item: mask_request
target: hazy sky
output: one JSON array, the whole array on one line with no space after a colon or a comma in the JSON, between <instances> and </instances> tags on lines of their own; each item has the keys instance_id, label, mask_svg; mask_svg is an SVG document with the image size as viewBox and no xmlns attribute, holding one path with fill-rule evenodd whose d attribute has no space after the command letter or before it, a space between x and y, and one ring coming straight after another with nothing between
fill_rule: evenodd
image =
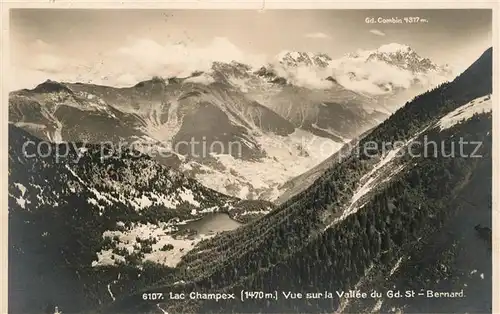
<instances>
[{"instance_id":1,"label":"hazy sky","mask_svg":"<svg viewBox=\"0 0 500 314\"><path fill-rule=\"evenodd\" d=\"M323 52L335 58L360 49L374 49L381 45L394 42L409 45L422 56L427 57L437 63L446 63L464 69L491 45L492 14L490 10L270 10L261 11L247 10L89 10L18 9L11 11L10 27L11 41L11 64L13 68L12 89L31 87L49 78L59 80L93 82L98 84L129 85L153 75L179 74L187 68L201 67L213 58L228 61L235 59L257 63L284 50ZM365 24L366 17L404 17L411 16L427 19L428 23L410 24Z\"/></svg>"}]
</instances>

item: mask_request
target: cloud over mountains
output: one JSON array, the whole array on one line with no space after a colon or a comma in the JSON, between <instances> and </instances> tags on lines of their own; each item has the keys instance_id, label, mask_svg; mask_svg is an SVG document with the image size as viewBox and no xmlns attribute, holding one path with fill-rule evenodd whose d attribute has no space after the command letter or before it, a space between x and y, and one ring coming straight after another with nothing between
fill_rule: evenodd
<instances>
[{"instance_id":1,"label":"cloud over mountains","mask_svg":"<svg viewBox=\"0 0 500 314\"><path fill-rule=\"evenodd\" d=\"M309 33L304 36L308 38L323 39L327 39L331 38L330 36L322 32L317 32L313 33Z\"/></svg>"},{"instance_id":2,"label":"cloud over mountains","mask_svg":"<svg viewBox=\"0 0 500 314\"><path fill-rule=\"evenodd\" d=\"M383 32L377 29L371 29L369 32L375 35L380 36L384 36L387 35Z\"/></svg>"},{"instance_id":3,"label":"cloud over mountains","mask_svg":"<svg viewBox=\"0 0 500 314\"><path fill-rule=\"evenodd\" d=\"M229 62L236 60L250 65L257 66L266 62L266 57L262 55L254 55L243 52L226 38L216 37L208 44L203 46L188 42L169 42L162 44L150 39L142 38L131 40L125 45L115 50L106 53L99 56L100 62L90 62L86 60L76 60L71 57L50 49L34 49L31 62L14 64L15 83L11 86L11 90L22 88L31 88L48 78L53 80L66 81L80 81L90 83L120 86L128 86L156 75L165 77L174 76L188 76L194 71L208 71L214 61Z\"/></svg>"},{"instance_id":4,"label":"cloud over mountains","mask_svg":"<svg viewBox=\"0 0 500 314\"><path fill-rule=\"evenodd\" d=\"M11 86L11 90L23 88L31 88L48 79L59 81L79 82L120 87L131 86L155 76L166 77L187 77L197 70L206 74L191 79L201 83L211 83L213 79L210 74L214 62L230 63L235 61L249 65L255 70L263 66L271 66L277 75L298 86L317 89L328 89L333 83L325 78L332 76L346 88L371 94L384 94L398 87L407 88L417 80L427 85L430 78L426 73L417 75L410 70L394 63L391 57L393 53L402 53L403 66L408 62L419 63L421 58L406 45L394 44L383 45L376 50L360 50L348 58L333 60L327 55L308 52L291 51L272 56L261 55L246 53L226 38L222 37L215 37L205 45L195 44L191 41L182 41L161 43L150 39L142 38L129 39L125 45L98 55L97 58L76 59L59 51L47 43L41 41L33 43L33 55L28 62L15 64L13 82L22 82L22 86L16 85ZM329 35L322 33L307 34L313 38L324 38ZM436 81L444 80L438 75Z\"/></svg>"}]
</instances>

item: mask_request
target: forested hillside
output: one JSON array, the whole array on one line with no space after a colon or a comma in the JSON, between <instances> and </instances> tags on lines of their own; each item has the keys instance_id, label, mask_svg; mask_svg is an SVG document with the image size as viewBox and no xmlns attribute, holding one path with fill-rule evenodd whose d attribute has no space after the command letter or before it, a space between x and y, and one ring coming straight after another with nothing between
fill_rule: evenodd
<instances>
[{"instance_id":1,"label":"forested hillside","mask_svg":"<svg viewBox=\"0 0 500 314\"><path fill-rule=\"evenodd\" d=\"M199 219L213 212L224 212L234 219L245 222L258 218L274 207L271 203L263 201L245 201L216 192L181 174L157 163L148 156L127 149L121 150L111 146L79 143L57 144L45 142L17 127L9 124L9 303L12 313L39 313L46 309L52 314L55 304L69 313L105 304L122 294L127 295L147 285L170 276L177 261L166 258L169 252L178 256L186 253L200 239L177 239L178 226L187 221ZM131 243L119 238L141 228L147 231ZM156 255L165 256L161 263L154 259ZM153 231L159 231L160 235L152 235ZM159 247L162 240L165 246Z\"/></svg>"},{"instance_id":2,"label":"forested hillside","mask_svg":"<svg viewBox=\"0 0 500 314\"><path fill-rule=\"evenodd\" d=\"M390 270L400 259L418 255L421 250L428 252L435 242L436 235L455 221L453 217L471 209L463 204L461 197L481 187L486 195L491 187L491 175L487 176L491 162L491 114L486 110L469 115L461 122L444 128L443 124L448 114L459 115L470 105L486 102L491 105L492 79L492 50L489 49L459 77L413 99L361 140L351 153L342 162L334 164L307 189L291 198L270 214L242 228L208 240L186 255L172 279L166 278L144 291L185 292L195 291L206 292L273 291L313 292L349 290L363 284L363 280L376 280L372 271L390 275ZM170 313L203 312L254 312L277 313L303 312L314 313L341 310L349 305L337 297L326 299L288 300L282 297L277 300L235 301L166 300L149 303L142 300L141 292L118 301L102 312L159 312L158 305ZM426 288L435 267L434 260L429 259L415 268L410 267L409 281L402 286ZM463 300L474 313L485 308L471 297ZM457 149L460 138L466 142L481 142L481 146L465 145L461 154L449 155ZM384 143L404 143L397 149L382 150ZM436 256L443 255L448 246L442 244L436 248ZM445 306L438 302L426 308L434 312ZM445 262L448 269L456 262L453 253ZM368 151L355 149L374 143L380 144ZM477 202L479 208L489 207L489 198ZM437 142L434 148L412 143ZM486 174L481 180L476 177L478 173ZM173 284L181 279L183 284ZM397 155L403 149L405 154ZM491 223L491 218L484 221Z\"/></svg>"}]
</instances>

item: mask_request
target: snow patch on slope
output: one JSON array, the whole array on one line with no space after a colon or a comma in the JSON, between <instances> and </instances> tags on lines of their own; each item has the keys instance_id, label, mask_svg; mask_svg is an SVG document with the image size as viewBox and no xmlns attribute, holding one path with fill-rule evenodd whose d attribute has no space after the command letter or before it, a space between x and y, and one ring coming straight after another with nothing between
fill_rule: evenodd
<instances>
[{"instance_id":1,"label":"snow patch on slope","mask_svg":"<svg viewBox=\"0 0 500 314\"><path fill-rule=\"evenodd\" d=\"M21 196L25 196L24 195L26 191L26 187L20 183L14 183L15 186L20 190L21 194Z\"/></svg>"},{"instance_id":2,"label":"snow patch on slope","mask_svg":"<svg viewBox=\"0 0 500 314\"><path fill-rule=\"evenodd\" d=\"M200 207L201 204L197 201L194 199L194 195L192 191L188 189L184 188L180 193L179 195L182 200L188 203L197 207Z\"/></svg>"},{"instance_id":3,"label":"snow patch on slope","mask_svg":"<svg viewBox=\"0 0 500 314\"><path fill-rule=\"evenodd\" d=\"M360 182L364 182L364 184L357 189L351 200L351 204L347 211L345 211L346 216L350 214L350 211L355 203L365 195L372 190L376 183L376 181L381 173L379 171L396 157L398 150L391 150L380 162L376 164L368 174L361 178Z\"/></svg>"},{"instance_id":4,"label":"snow patch on slope","mask_svg":"<svg viewBox=\"0 0 500 314\"><path fill-rule=\"evenodd\" d=\"M331 227L339 221L343 220L348 216L355 213L366 204L359 204L359 201L376 187L381 184L389 180L405 168L405 165L399 165L398 167L394 167L393 163L397 157L400 157L409 144L413 142L417 137L425 131L429 127L425 127L413 137L407 141L399 149L391 149L379 162L374 165L372 169L359 180L359 184L350 201L339 217L334 219L334 221L328 224L325 230Z\"/></svg>"},{"instance_id":5,"label":"snow patch on slope","mask_svg":"<svg viewBox=\"0 0 500 314\"><path fill-rule=\"evenodd\" d=\"M394 266L391 270L389 276L392 276L397 270L400 266L401 263L403 259L403 257L401 257L401 259L400 257Z\"/></svg>"},{"instance_id":6,"label":"snow patch on slope","mask_svg":"<svg viewBox=\"0 0 500 314\"><path fill-rule=\"evenodd\" d=\"M203 73L202 75L190 77L184 80L184 83L197 83L205 85L208 85L216 81L214 79L210 74L206 73Z\"/></svg>"},{"instance_id":7,"label":"snow patch on slope","mask_svg":"<svg viewBox=\"0 0 500 314\"><path fill-rule=\"evenodd\" d=\"M487 95L485 96L479 97L460 107L449 113L439 120L438 124L441 130L444 130L450 128L464 120L468 120L475 114L483 113L487 112L491 112L492 108L492 104L491 95Z\"/></svg>"},{"instance_id":8,"label":"snow patch on slope","mask_svg":"<svg viewBox=\"0 0 500 314\"><path fill-rule=\"evenodd\" d=\"M378 300L376 304L374 306L371 311L371 313L379 313L381 308L382 308L383 302L382 300Z\"/></svg>"},{"instance_id":9,"label":"snow patch on slope","mask_svg":"<svg viewBox=\"0 0 500 314\"><path fill-rule=\"evenodd\" d=\"M111 290L111 284L108 284L107 287L108 292L113 301L117 300L116 299L113 294Z\"/></svg>"},{"instance_id":10,"label":"snow patch on slope","mask_svg":"<svg viewBox=\"0 0 500 314\"><path fill-rule=\"evenodd\" d=\"M165 206L167 208L175 208L181 204L186 203L198 208L201 206L200 202L196 200L193 191L185 187L179 188L175 192L168 195L164 193L151 191L149 192L140 193L134 189L129 191L129 196L126 196L122 191L123 187L120 182L115 181L109 182L111 189L118 193L114 196L110 193L100 191L86 183L83 180L69 165L65 165L66 169L70 172L75 179L89 190L94 196L93 198L88 198L87 202L96 206L102 211L106 208L101 204L103 203L112 207L115 203L121 203L128 204L133 207L137 211L143 210L156 204ZM174 179L175 175L173 173L169 178Z\"/></svg>"},{"instance_id":11,"label":"snow patch on slope","mask_svg":"<svg viewBox=\"0 0 500 314\"><path fill-rule=\"evenodd\" d=\"M123 231L104 231L103 238L118 238L118 242L115 242L117 249L126 249L129 254L136 253L141 250L142 246L137 240L155 239L157 241L151 245L152 251L143 255L142 262L149 261L161 264L170 267L174 267L180 262L182 257L195 247L196 244L203 240L214 236L214 234L208 235L199 235L191 237L176 237L170 234L172 230L168 223L151 224L149 223L145 224L137 223L132 226L129 230ZM116 265L118 261L125 262L125 257L115 253L114 254L112 249L106 249L97 253L98 259L92 262L93 267L108 265ZM170 250L161 250L164 246L169 244L174 247Z\"/></svg>"}]
</instances>

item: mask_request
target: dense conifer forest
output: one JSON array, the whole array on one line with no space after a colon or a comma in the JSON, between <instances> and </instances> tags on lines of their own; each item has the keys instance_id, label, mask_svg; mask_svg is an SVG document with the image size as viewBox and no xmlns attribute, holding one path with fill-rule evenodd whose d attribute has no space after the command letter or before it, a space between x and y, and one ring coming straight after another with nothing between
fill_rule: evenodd
<instances>
[{"instance_id":1,"label":"dense conifer forest","mask_svg":"<svg viewBox=\"0 0 500 314\"><path fill-rule=\"evenodd\" d=\"M492 86L492 52L490 48L476 62L457 78L415 98L361 140L359 146L372 142L378 143L414 140L421 143L426 141L440 143L435 147L412 146L413 153L420 153L420 157L411 157L409 153L397 159L397 165L404 169L380 184L362 199L366 201L357 212L335 222L342 214L356 190L357 184L384 156L374 154L353 153L340 163L333 165L308 189L292 198L270 214L244 227L201 244L186 256L174 279L161 281L147 291L181 292L186 291L214 292L265 291L290 291L299 292L336 291L352 289L368 277L371 271L388 272L399 259L429 251L435 236L463 211L470 210L464 207L463 196L480 188L487 197L477 201L476 206L491 212L491 161L492 143L491 134L492 122L491 114L476 114L470 119L445 130L439 129L438 122L441 117L476 98L491 94ZM290 312L313 313L333 311L342 305L339 297L325 300L264 300L239 302L229 301L165 301L165 307L174 312L270 312L279 313ZM422 286L437 266L429 261L412 268L407 267L405 286ZM140 302L140 293L115 304L111 310L126 311L145 310L148 306ZM449 157L460 137L466 142L482 142L479 150L473 145L465 146L462 156ZM453 256L449 256L446 267L453 267ZM183 285L173 285L174 281L184 280ZM436 311L440 305L435 305L427 310ZM478 158L468 157L474 153L482 156ZM477 179L477 173L484 175L482 179Z\"/></svg>"}]
</instances>

